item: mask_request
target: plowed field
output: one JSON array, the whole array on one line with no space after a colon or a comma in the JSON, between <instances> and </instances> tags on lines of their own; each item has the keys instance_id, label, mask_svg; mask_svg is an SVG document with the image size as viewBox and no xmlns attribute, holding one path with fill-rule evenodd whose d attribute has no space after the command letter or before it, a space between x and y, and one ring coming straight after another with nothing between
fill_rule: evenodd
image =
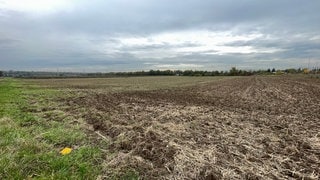
<instances>
[{"instance_id":1,"label":"plowed field","mask_svg":"<svg viewBox=\"0 0 320 180\"><path fill-rule=\"evenodd\" d=\"M275 77L253 76L251 77L221 79L217 81L208 81L188 86L147 90L129 90L119 92L87 89L73 92L78 95L68 98L62 98L61 101L68 106L68 113L83 119L88 123L87 129L100 141L107 140L109 144L104 150L113 155L107 155L104 164L104 174L100 177L109 178L115 171L120 173L130 169L137 171L142 179L289 179L318 179L320 172L320 80L308 77L283 76Z\"/></svg>"}]
</instances>

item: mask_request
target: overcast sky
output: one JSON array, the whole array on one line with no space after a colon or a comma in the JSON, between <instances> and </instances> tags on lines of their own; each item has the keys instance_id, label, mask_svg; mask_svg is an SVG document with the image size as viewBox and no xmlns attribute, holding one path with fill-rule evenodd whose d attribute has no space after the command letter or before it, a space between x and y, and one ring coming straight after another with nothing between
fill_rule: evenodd
<instances>
[{"instance_id":1,"label":"overcast sky","mask_svg":"<svg viewBox=\"0 0 320 180\"><path fill-rule=\"evenodd\" d=\"M159 69L227 70L234 66L243 69L293 68L313 66L320 66L320 0L175 0L0 0L0 70L68 71L93 72L128 71Z\"/></svg>"}]
</instances>

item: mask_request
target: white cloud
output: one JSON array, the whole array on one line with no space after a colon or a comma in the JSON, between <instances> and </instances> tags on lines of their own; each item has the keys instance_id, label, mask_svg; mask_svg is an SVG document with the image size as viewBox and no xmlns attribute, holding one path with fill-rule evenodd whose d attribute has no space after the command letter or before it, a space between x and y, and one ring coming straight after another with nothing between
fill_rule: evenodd
<instances>
[{"instance_id":1,"label":"white cloud","mask_svg":"<svg viewBox=\"0 0 320 180\"><path fill-rule=\"evenodd\" d=\"M162 64L154 65L153 67L157 69L163 70L172 69L179 69L183 70L188 69L196 69L204 67L203 65L195 64L187 64L181 63L179 64Z\"/></svg>"},{"instance_id":2,"label":"white cloud","mask_svg":"<svg viewBox=\"0 0 320 180\"><path fill-rule=\"evenodd\" d=\"M1 0L0 3L0 9L10 10L23 12L34 13L51 13L56 11L70 9L71 7L71 1L65 0Z\"/></svg>"},{"instance_id":3,"label":"white cloud","mask_svg":"<svg viewBox=\"0 0 320 180\"><path fill-rule=\"evenodd\" d=\"M138 58L146 59L149 58L157 59L177 57L183 55L189 55L194 53L206 55L207 54L217 54L219 55L235 53L243 54L256 53L273 53L281 50L280 49L270 48L265 48L263 49L252 46L228 46L229 43L240 41L244 42L258 39L262 39L266 36L260 33L249 33L245 35L234 35L231 31L219 32L204 30L190 30L188 31L180 31L160 33L142 37L115 37L116 41L106 42L103 51L119 53L117 52L125 51L125 53L129 53Z\"/></svg>"},{"instance_id":4,"label":"white cloud","mask_svg":"<svg viewBox=\"0 0 320 180\"><path fill-rule=\"evenodd\" d=\"M247 41L255 39L262 36L262 34L257 33L253 34L243 35L234 35L229 31L217 32L205 30L196 30L192 31L181 31L166 33L159 34L153 37L154 41L159 41L165 43L177 44L186 43L186 42L205 45L208 44L213 45L211 44L218 45L238 41Z\"/></svg>"}]
</instances>

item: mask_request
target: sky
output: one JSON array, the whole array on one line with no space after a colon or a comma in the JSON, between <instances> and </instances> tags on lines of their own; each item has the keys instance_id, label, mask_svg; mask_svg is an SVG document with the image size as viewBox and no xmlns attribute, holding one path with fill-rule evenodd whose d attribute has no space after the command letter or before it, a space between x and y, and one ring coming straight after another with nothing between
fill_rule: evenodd
<instances>
[{"instance_id":1,"label":"sky","mask_svg":"<svg viewBox=\"0 0 320 180\"><path fill-rule=\"evenodd\" d=\"M240 69L250 70L274 68L279 69L320 66L320 0L166 0L0 0L0 70L55 71L90 72L105 72L128 71L177 69L182 70L227 70L234 66Z\"/></svg>"}]
</instances>

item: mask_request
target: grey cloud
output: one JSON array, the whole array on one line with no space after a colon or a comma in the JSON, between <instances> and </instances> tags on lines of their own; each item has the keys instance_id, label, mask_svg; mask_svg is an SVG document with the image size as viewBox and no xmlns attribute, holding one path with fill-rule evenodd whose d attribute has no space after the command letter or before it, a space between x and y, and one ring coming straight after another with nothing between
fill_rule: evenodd
<instances>
[{"instance_id":1,"label":"grey cloud","mask_svg":"<svg viewBox=\"0 0 320 180\"><path fill-rule=\"evenodd\" d=\"M10 44L8 45L13 44L15 43L20 41L19 40L8 38L0 38L0 45L5 45Z\"/></svg>"},{"instance_id":2,"label":"grey cloud","mask_svg":"<svg viewBox=\"0 0 320 180\"><path fill-rule=\"evenodd\" d=\"M156 62L160 64L203 64L204 68L216 66L221 69L236 65L245 67L262 68L273 65L278 67L293 66L299 66L299 60L310 58L319 61L320 39L309 40L313 37L319 35L320 29L319 14L320 1L316 0L303 1L299 0L271 0L267 1L247 0L236 1L232 0L204 0L200 1L192 0L137 0L133 1L125 0L95 0L91 1L77 1L72 11L58 11L54 13L37 15L6 9L0 9L0 68L9 69L21 69L66 67L71 68L91 67L100 70L104 67L108 70L123 70L151 68L152 66L143 63L150 62ZM255 33L262 33L262 37L249 41L240 41L224 44L228 46L238 47L243 46L251 46L256 49L271 48L282 50L274 53L228 54L221 55L205 54L214 50L196 53L182 54L168 58L140 58L133 52L149 52L155 50L160 50L167 53L174 48L185 47L196 47L200 45L193 42L176 45L166 43L145 45L129 46L123 44L116 38L127 37L145 37L165 32L171 32L204 29L211 31L231 31L233 35L245 35ZM104 44L119 45L116 52L111 52L106 46L104 50ZM80 39L73 38L80 36Z\"/></svg>"},{"instance_id":3,"label":"grey cloud","mask_svg":"<svg viewBox=\"0 0 320 180\"><path fill-rule=\"evenodd\" d=\"M320 6L320 2L315 0L304 2L298 0L266 1L245 0L236 3L232 0L216 1L209 0L199 1L186 1L180 0L176 1L166 0L160 2L145 0L143 1L126 1L117 3L113 1L98 1L103 8L93 11L83 10L76 14L66 14L65 18L61 19L56 19L57 24L65 25L68 29L74 27L78 29L87 29L94 32L101 31L108 31L108 30L121 32L145 33L172 30L178 30L188 28L212 28L216 27L220 28L246 24L251 25L261 25L266 24L273 27L277 32L279 28L275 28L277 25L288 29L293 26L302 30L305 25L308 27L319 27L318 23L307 23L315 20L319 18L317 11Z\"/></svg>"},{"instance_id":4,"label":"grey cloud","mask_svg":"<svg viewBox=\"0 0 320 180\"><path fill-rule=\"evenodd\" d=\"M36 29L42 29L67 32L71 33L75 32L96 33L119 33L138 34L155 33L160 31L179 30L189 28L212 28L210 29L224 28L228 29L238 25L240 26L247 25L253 29L259 26L268 25L267 30L274 29L275 32L280 30L275 26L289 30L291 26L297 28L304 30L306 26L312 28L319 28L319 23L307 23L319 19L318 9L320 6L320 1L313 0L302 2L298 0L267 1L245 0L236 3L232 0L216 1L218 0L188 1L179 0L177 1L166 0L158 1L152 0L124 1L118 1L114 0L110 1L95 0L93 1L84 1L77 3L75 10L69 12L67 11L35 18L28 16L22 16L18 13L10 12L10 18L20 22L18 24L28 27L32 26Z\"/></svg>"},{"instance_id":5,"label":"grey cloud","mask_svg":"<svg viewBox=\"0 0 320 180\"><path fill-rule=\"evenodd\" d=\"M127 46L124 44L121 45L125 46L120 49L126 52L137 51L145 51L158 50L160 49L164 51L174 48L191 47L199 47L200 45L201 44L186 42L188 43L174 44L165 43L157 44L143 45L131 46Z\"/></svg>"}]
</instances>

